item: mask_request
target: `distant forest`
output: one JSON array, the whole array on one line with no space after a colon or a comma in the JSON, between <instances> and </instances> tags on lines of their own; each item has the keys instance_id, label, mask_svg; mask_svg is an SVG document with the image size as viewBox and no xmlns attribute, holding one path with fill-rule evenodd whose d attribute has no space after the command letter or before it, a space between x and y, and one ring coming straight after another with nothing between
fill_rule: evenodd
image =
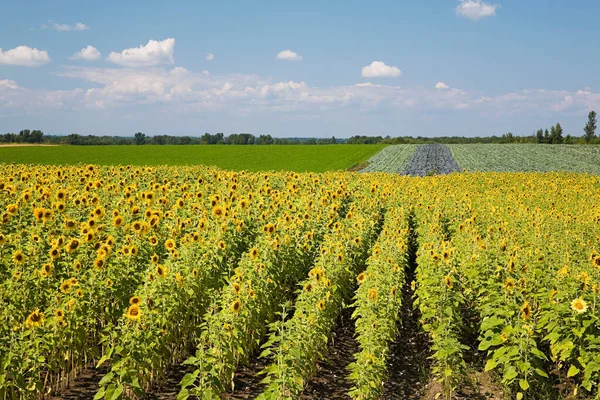
<instances>
[{"instance_id":1,"label":"distant forest","mask_svg":"<svg viewBox=\"0 0 600 400\"><path fill-rule=\"evenodd\" d=\"M563 129L559 123L549 129L540 129L530 136L520 136L507 133L500 136L478 137L446 137L412 137L408 136L392 137L356 135L347 139L325 138L275 138L270 135L262 135L256 136L249 133L241 133L231 134L227 136L223 133L210 134L206 133L201 136L180 136L164 135L148 136L140 131L131 137L115 136L82 135L74 133L69 135L46 135L40 130L32 130L26 129L16 133L0 134L0 143L62 144L71 145L262 145L285 144L310 145L335 144L419 144L434 143L457 144L480 143L529 143L552 144L600 144L600 139L595 135L597 122L595 112L591 111L588 116L588 120L583 130L585 135L579 136L563 135Z\"/></svg>"}]
</instances>

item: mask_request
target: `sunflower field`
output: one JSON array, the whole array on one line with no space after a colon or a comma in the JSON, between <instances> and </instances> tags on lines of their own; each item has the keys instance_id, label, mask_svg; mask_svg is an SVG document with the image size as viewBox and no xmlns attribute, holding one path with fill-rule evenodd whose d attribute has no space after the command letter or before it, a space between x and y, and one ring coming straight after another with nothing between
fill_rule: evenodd
<instances>
[{"instance_id":1,"label":"sunflower field","mask_svg":"<svg viewBox=\"0 0 600 400\"><path fill-rule=\"evenodd\" d=\"M333 331L348 307L358 348L344 371L351 388L346 393L352 399L380 399L395 370L389 368L393 345L410 339L399 335L406 299L410 298L420 334L427 338L428 378L439 386L438 398L451 399L475 370L488 374L510 399L600 399L600 176L571 173L454 173L443 176L410 177L384 173L325 172L319 173L226 171L211 167L58 166L0 165L0 399L41 399L59 396L86 371L97 377L92 399L142 399L168 384L169 372L180 369L177 399L220 399L236 391L236 376L243 367L262 359L255 373L259 399L297 399L316 376L334 341Z\"/></svg>"}]
</instances>

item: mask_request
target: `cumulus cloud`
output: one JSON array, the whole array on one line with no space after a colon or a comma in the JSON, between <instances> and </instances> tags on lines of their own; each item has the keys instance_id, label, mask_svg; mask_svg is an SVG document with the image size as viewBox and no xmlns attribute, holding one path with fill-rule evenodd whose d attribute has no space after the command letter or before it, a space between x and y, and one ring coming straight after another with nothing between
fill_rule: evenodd
<instances>
[{"instance_id":1,"label":"cumulus cloud","mask_svg":"<svg viewBox=\"0 0 600 400\"><path fill-rule=\"evenodd\" d=\"M455 8L457 15L476 21L480 20L482 18L486 17L495 16L497 11L501 6L498 4L493 4L487 3L481 0L460 0L460 4Z\"/></svg>"},{"instance_id":2,"label":"cumulus cloud","mask_svg":"<svg viewBox=\"0 0 600 400\"><path fill-rule=\"evenodd\" d=\"M371 64L362 68L362 76L370 78L373 77L399 77L402 73L400 69L394 66L387 66L384 62L380 61L373 61Z\"/></svg>"},{"instance_id":3,"label":"cumulus cloud","mask_svg":"<svg viewBox=\"0 0 600 400\"><path fill-rule=\"evenodd\" d=\"M206 56L206 60L208 61L212 61L214 59L214 55L211 53L207 53Z\"/></svg>"},{"instance_id":4,"label":"cumulus cloud","mask_svg":"<svg viewBox=\"0 0 600 400\"><path fill-rule=\"evenodd\" d=\"M108 60L115 64L130 67L145 67L154 66L167 63L174 63L173 55L175 44L175 38L169 38L161 41L151 40L145 45L142 45L136 48L132 48L126 49L119 53L115 52L111 52L108 57Z\"/></svg>"},{"instance_id":5,"label":"cumulus cloud","mask_svg":"<svg viewBox=\"0 0 600 400\"><path fill-rule=\"evenodd\" d=\"M0 64L28 66L39 66L52 62L47 52L43 50L39 50L36 48L31 48L27 46L19 46L15 48L5 51L0 48Z\"/></svg>"},{"instance_id":6,"label":"cumulus cloud","mask_svg":"<svg viewBox=\"0 0 600 400\"><path fill-rule=\"evenodd\" d=\"M82 23L78 22L73 25L54 23L52 23L52 26L55 30L60 31L82 31L89 30L89 27ZM43 25L42 28L48 27L47 26L47 25Z\"/></svg>"},{"instance_id":7,"label":"cumulus cloud","mask_svg":"<svg viewBox=\"0 0 600 400\"><path fill-rule=\"evenodd\" d=\"M276 55L276 59L283 60L290 60L295 61L302 60L302 56L288 49L280 52Z\"/></svg>"},{"instance_id":8,"label":"cumulus cloud","mask_svg":"<svg viewBox=\"0 0 600 400\"><path fill-rule=\"evenodd\" d=\"M90 45L88 45L88 46L82 49L78 52L74 54L69 58L72 60L77 60L96 61L100 59L101 57L101 53L94 47Z\"/></svg>"},{"instance_id":9,"label":"cumulus cloud","mask_svg":"<svg viewBox=\"0 0 600 400\"><path fill-rule=\"evenodd\" d=\"M5 79L4 80L0 80L0 88L17 89L19 89L20 88L16 82L11 80Z\"/></svg>"},{"instance_id":10,"label":"cumulus cloud","mask_svg":"<svg viewBox=\"0 0 600 400\"><path fill-rule=\"evenodd\" d=\"M445 89L449 89L449 86L443 82L439 82L435 85L435 89L441 90Z\"/></svg>"}]
</instances>

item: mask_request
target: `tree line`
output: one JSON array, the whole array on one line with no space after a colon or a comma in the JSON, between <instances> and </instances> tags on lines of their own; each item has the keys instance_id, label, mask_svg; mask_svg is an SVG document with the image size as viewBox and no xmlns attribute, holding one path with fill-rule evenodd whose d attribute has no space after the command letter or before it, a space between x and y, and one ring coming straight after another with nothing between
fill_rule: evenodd
<instances>
[{"instance_id":1,"label":"tree line","mask_svg":"<svg viewBox=\"0 0 600 400\"><path fill-rule=\"evenodd\" d=\"M522 136L514 135L510 132L500 136L478 137L425 137L419 136L415 137L407 136L400 137L355 135L347 139L325 138L275 138L270 135L262 135L256 136L249 133L234 133L227 136L223 133L210 134L206 133L201 136L182 136L162 135L148 136L141 132L137 132L133 137L82 135L74 133L66 136L54 135L46 135L40 130L22 130L18 134L12 133L0 134L0 143L33 143L80 145L258 145L291 144L314 145L346 143L351 144L416 144L437 143L456 144L479 143L529 143L552 144L600 144L600 138L596 137L597 119L596 111L589 111L588 120L583 130L585 135L578 137L568 134L564 136L563 127L558 123L549 129L539 129L531 136Z\"/></svg>"}]
</instances>

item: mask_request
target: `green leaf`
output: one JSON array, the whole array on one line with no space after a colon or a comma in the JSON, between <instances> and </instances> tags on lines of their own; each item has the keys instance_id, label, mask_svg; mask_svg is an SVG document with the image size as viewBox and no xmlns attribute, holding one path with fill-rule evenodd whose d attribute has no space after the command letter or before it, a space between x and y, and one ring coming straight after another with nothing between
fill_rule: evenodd
<instances>
[{"instance_id":1,"label":"green leaf","mask_svg":"<svg viewBox=\"0 0 600 400\"><path fill-rule=\"evenodd\" d=\"M114 375L114 373L113 372L109 372L102 378L98 384L100 386L104 386L113 379Z\"/></svg>"},{"instance_id":2,"label":"green leaf","mask_svg":"<svg viewBox=\"0 0 600 400\"><path fill-rule=\"evenodd\" d=\"M124 386L122 385L118 385L112 394L112 396L107 400L115 400L119 399L124 389Z\"/></svg>"},{"instance_id":3,"label":"green leaf","mask_svg":"<svg viewBox=\"0 0 600 400\"><path fill-rule=\"evenodd\" d=\"M187 388L186 390L185 388L181 390L177 396L177 400L187 400L189 396L189 392Z\"/></svg>"},{"instance_id":4,"label":"green leaf","mask_svg":"<svg viewBox=\"0 0 600 400\"><path fill-rule=\"evenodd\" d=\"M538 375L545 378L549 378L548 374L544 371L539 368L536 368L535 371Z\"/></svg>"},{"instance_id":5,"label":"green leaf","mask_svg":"<svg viewBox=\"0 0 600 400\"><path fill-rule=\"evenodd\" d=\"M518 392L516 398L518 400L522 400L524 396L522 392Z\"/></svg>"},{"instance_id":6,"label":"green leaf","mask_svg":"<svg viewBox=\"0 0 600 400\"><path fill-rule=\"evenodd\" d=\"M186 388L191 385L195 381L196 377L195 375L191 373L187 373L182 379L181 382L181 386L182 388Z\"/></svg>"},{"instance_id":7,"label":"green leaf","mask_svg":"<svg viewBox=\"0 0 600 400\"><path fill-rule=\"evenodd\" d=\"M100 388L100 389L95 395L93 399L94 400L99 400L103 398L105 393L105 388L104 386Z\"/></svg>"},{"instance_id":8,"label":"green leaf","mask_svg":"<svg viewBox=\"0 0 600 400\"><path fill-rule=\"evenodd\" d=\"M572 365L571 365L568 371L567 376L570 377L577 375L580 371L576 366Z\"/></svg>"},{"instance_id":9,"label":"green leaf","mask_svg":"<svg viewBox=\"0 0 600 400\"><path fill-rule=\"evenodd\" d=\"M96 368L99 368L104 362L110 358L111 357L107 354L106 354L102 356L96 365Z\"/></svg>"},{"instance_id":10,"label":"green leaf","mask_svg":"<svg viewBox=\"0 0 600 400\"><path fill-rule=\"evenodd\" d=\"M484 371L487 372L493 369L497 366L497 363L495 359L489 359L486 363Z\"/></svg>"},{"instance_id":11,"label":"green leaf","mask_svg":"<svg viewBox=\"0 0 600 400\"><path fill-rule=\"evenodd\" d=\"M515 378L516 378L518 374L514 367L510 366L505 370L503 381L505 383L507 383L511 381Z\"/></svg>"},{"instance_id":12,"label":"green leaf","mask_svg":"<svg viewBox=\"0 0 600 400\"><path fill-rule=\"evenodd\" d=\"M527 391L530 386L529 385L527 381L523 379L519 380L519 386L520 386L522 390Z\"/></svg>"}]
</instances>

